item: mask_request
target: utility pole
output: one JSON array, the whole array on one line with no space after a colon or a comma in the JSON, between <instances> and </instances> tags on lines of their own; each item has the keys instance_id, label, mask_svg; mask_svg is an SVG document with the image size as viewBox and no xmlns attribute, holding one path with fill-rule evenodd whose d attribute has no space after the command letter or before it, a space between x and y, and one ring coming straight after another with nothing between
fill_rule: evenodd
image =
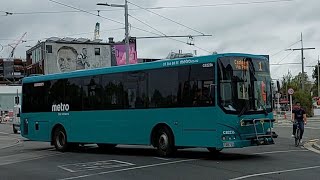
<instances>
[{"instance_id":1,"label":"utility pole","mask_svg":"<svg viewBox=\"0 0 320 180\"><path fill-rule=\"evenodd\" d=\"M125 6L124 4L125 12L125 37L126 53L126 63L128 66L129 62L129 29L128 14L128 5L127 0L125 0Z\"/></svg>"},{"instance_id":2,"label":"utility pole","mask_svg":"<svg viewBox=\"0 0 320 180\"><path fill-rule=\"evenodd\" d=\"M126 63L128 66L129 62L129 29L128 14L129 16L128 11L128 2L129 1L125 0L125 4L123 5L114 4L102 3L97 3L97 5L107 6L114 7L121 7L125 9L125 41L126 57Z\"/></svg>"},{"instance_id":3,"label":"utility pole","mask_svg":"<svg viewBox=\"0 0 320 180\"><path fill-rule=\"evenodd\" d=\"M302 85L301 83L302 90L304 90L305 81L304 76L305 72L304 71L304 50L312 50L316 48L304 48L303 45L303 36L301 32L301 48L293 49L286 49L289 50L295 51L297 50L301 51L301 55L302 67L302 76L301 81Z\"/></svg>"}]
</instances>

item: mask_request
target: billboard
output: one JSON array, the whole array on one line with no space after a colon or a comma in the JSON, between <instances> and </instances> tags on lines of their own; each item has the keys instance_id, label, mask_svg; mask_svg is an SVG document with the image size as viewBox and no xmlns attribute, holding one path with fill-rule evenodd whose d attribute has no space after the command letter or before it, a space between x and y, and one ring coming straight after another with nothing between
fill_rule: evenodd
<instances>
[{"instance_id":1,"label":"billboard","mask_svg":"<svg viewBox=\"0 0 320 180\"><path fill-rule=\"evenodd\" d=\"M123 42L119 42L112 45L112 50L111 65L114 66L125 65L126 63L126 49L125 40L121 41ZM129 40L129 64L134 64L138 63L137 53L136 38L134 37L130 37Z\"/></svg>"},{"instance_id":2,"label":"billboard","mask_svg":"<svg viewBox=\"0 0 320 180\"><path fill-rule=\"evenodd\" d=\"M116 61L113 65L117 66L121 65L125 65L126 63L126 45L124 44L115 44L113 48L114 49L114 53ZM136 44L134 43L130 43L129 46L129 64L136 64L137 62L137 57Z\"/></svg>"}]
</instances>

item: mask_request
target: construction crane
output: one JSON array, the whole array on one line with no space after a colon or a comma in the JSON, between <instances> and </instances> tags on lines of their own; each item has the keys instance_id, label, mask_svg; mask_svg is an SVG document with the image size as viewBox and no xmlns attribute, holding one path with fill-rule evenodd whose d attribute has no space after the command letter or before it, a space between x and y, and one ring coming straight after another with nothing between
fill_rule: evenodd
<instances>
[{"instance_id":1,"label":"construction crane","mask_svg":"<svg viewBox=\"0 0 320 180\"><path fill-rule=\"evenodd\" d=\"M12 59L14 55L15 50L19 44L24 43L22 42L26 42L26 41L22 39L26 36L27 32L25 32L19 40L12 44L8 44L12 49L12 50L9 56L9 59Z\"/></svg>"}]
</instances>

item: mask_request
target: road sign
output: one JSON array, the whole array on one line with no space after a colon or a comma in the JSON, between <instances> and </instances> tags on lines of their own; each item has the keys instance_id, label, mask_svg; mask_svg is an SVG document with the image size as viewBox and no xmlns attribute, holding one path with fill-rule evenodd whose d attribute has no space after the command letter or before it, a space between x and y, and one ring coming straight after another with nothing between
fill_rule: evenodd
<instances>
[{"instance_id":1,"label":"road sign","mask_svg":"<svg viewBox=\"0 0 320 180\"><path fill-rule=\"evenodd\" d=\"M281 96L281 94L280 93L276 93L275 96L276 98L280 98Z\"/></svg>"},{"instance_id":2,"label":"road sign","mask_svg":"<svg viewBox=\"0 0 320 180\"><path fill-rule=\"evenodd\" d=\"M291 88L288 89L288 94L290 95L294 94L294 90Z\"/></svg>"}]
</instances>

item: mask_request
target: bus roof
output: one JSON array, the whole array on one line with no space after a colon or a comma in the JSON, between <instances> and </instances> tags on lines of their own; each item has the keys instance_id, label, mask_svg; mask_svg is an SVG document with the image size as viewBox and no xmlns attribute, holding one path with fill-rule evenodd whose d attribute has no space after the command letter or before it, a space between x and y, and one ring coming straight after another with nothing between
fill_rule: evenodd
<instances>
[{"instance_id":1,"label":"bus roof","mask_svg":"<svg viewBox=\"0 0 320 180\"><path fill-rule=\"evenodd\" d=\"M112 73L116 73L130 71L136 71L148 69L154 69L166 67L171 67L187 65L194 64L198 64L212 62L217 58L221 57L230 56L245 56L255 58L262 58L266 59L265 57L257 55L250 54L236 53L223 53L225 54L220 54L204 56L191 57L185 58L171 59L167 59L151 62L144 63L134 64L119 66L106 67L91 69L80 70L62 73L44 75L36 76L32 76L23 78L22 83L28 83L45 81L59 79L68 78L72 78L86 76L92 76L96 75Z\"/></svg>"}]
</instances>

